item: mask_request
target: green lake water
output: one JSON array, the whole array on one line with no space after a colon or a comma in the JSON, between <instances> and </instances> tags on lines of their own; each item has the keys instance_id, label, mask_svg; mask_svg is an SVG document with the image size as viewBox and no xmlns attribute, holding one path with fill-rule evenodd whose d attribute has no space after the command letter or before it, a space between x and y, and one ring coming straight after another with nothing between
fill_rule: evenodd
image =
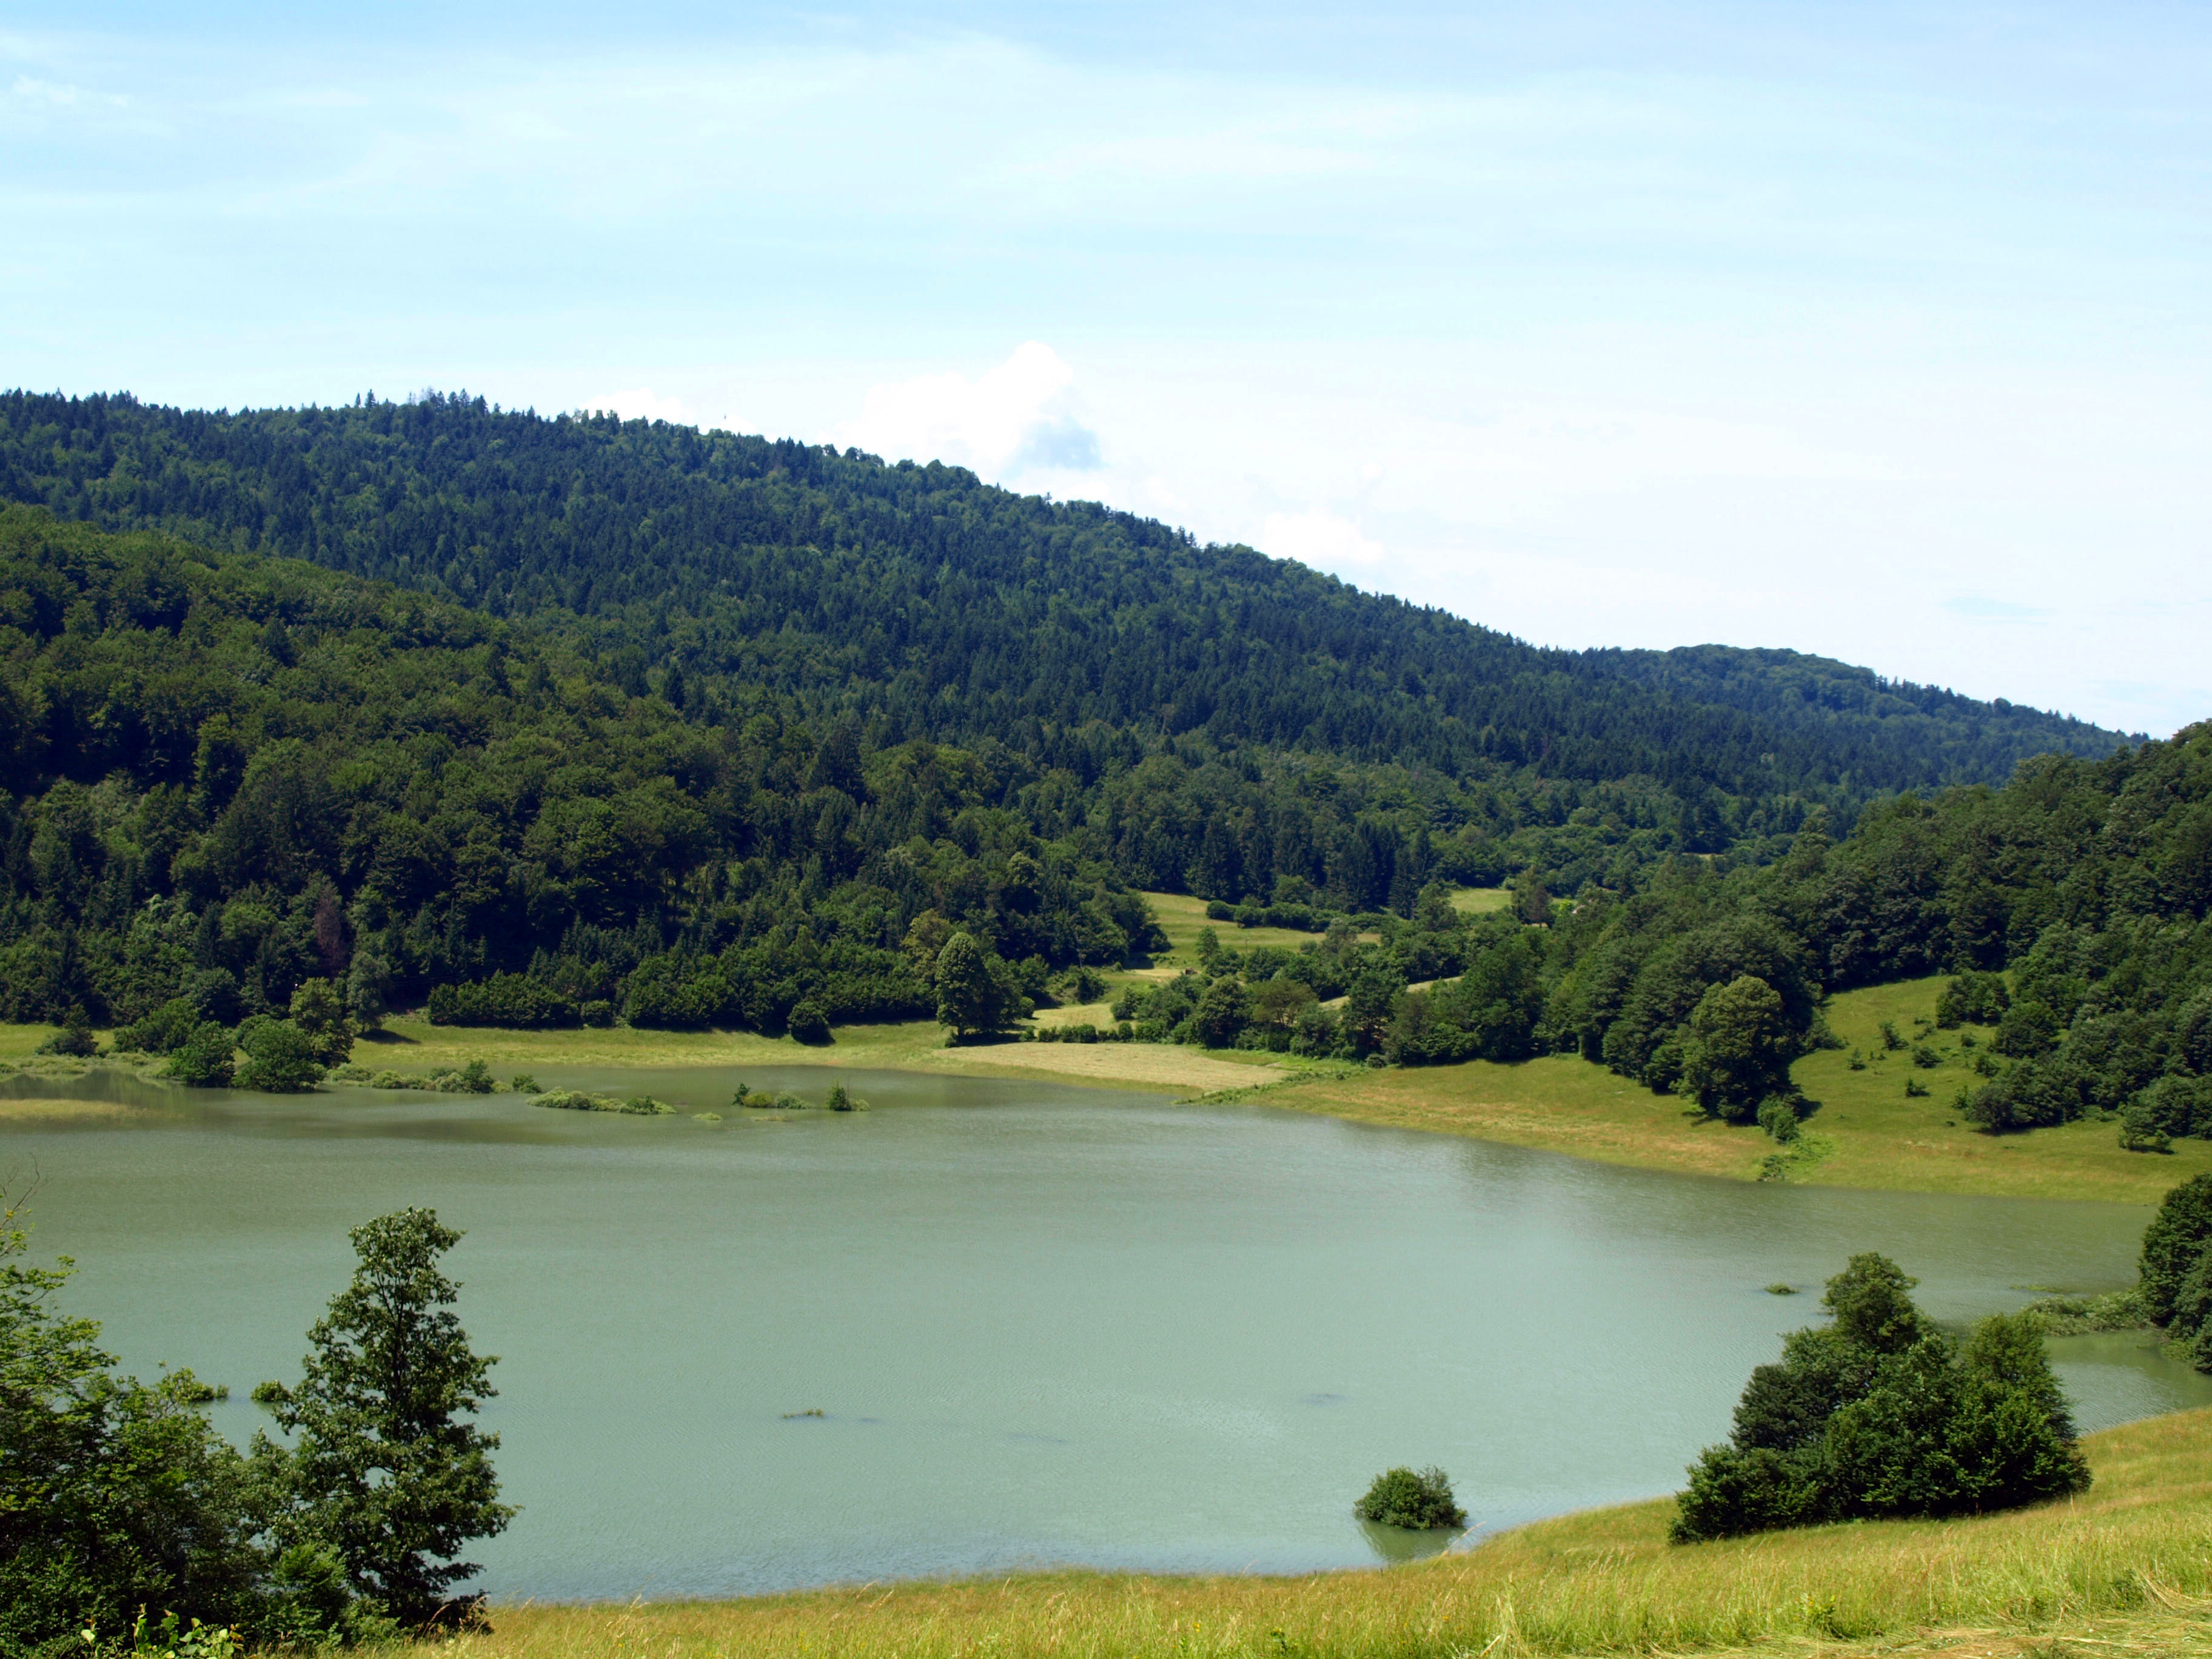
<instances>
[{"instance_id":1,"label":"green lake water","mask_svg":"<svg viewBox=\"0 0 2212 1659\"><path fill-rule=\"evenodd\" d=\"M744 1073L749 1084L820 1096L842 1079L876 1109L774 1121L726 1108L734 1072L538 1073L546 1085L645 1091L725 1114L721 1123L550 1112L521 1097L430 1097L338 1089L297 1098L182 1092L98 1071L73 1084L14 1079L0 1093L102 1095L143 1107L126 1120L0 1127L0 1169L39 1176L34 1251L79 1260L69 1297L132 1370L183 1364L234 1391L215 1419L242 1441L262 1416L243 1396L261 1378L296 1376L307 1326L349 1273L348 1227L402 1204L429 1204L469 1236L448 1260L478 1349L497 1354L499 1467L520 1517L476 1553L497 1597L690 1596L1062 1562L1164 1569L1293 1570L1372 1561L1384 1550L1349 1514L1370 1476L1391 1462L1443 1465L1482 1533L1548 1513L1672 1491L1697 1449L1723 1436L1743 1379L1817 1304L1764 1291L1778 1279L1812 1291L1856 1249L1881 1249L1920 1278L1923 1303L1946 1320L2019 1306L2035 1286L2096 1290L2130 1282L2145 1209L1749 1185L1609 1168L1548 1154L1258 1109L1172 1107L1156 1097L1019 1083L795 1069ZM2085 1428L2212 1401L2212 1383L2127 1336L2053 1345Z\"/></svg>"}]
</instances>

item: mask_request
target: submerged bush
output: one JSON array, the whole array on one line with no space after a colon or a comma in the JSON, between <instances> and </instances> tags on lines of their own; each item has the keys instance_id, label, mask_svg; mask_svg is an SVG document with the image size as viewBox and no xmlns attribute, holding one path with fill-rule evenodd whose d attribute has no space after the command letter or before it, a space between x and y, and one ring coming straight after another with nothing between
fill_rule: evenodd
<instances>
[{"instance_id":1,"label":"submerged bush","mask_svg":"<svg viewBox=\"0 0 2212 1659\"><path fill-rule=\"evenodd\" d=\"M234 1078L234 1036L229 1029L216 1022L209 1021L198 1024L190 1036L173 1053L163 1073L191 1087L230 1087Z\"/></svg>"},{"instance_id":2,"label":"submerged bush","mask_svg":"<svg viewBox=\"0 0 2212 1659\"><path fill-rule=\"evenodd\" d=\"M303 1092L313 1089L325 1074L325 1068L319 1059L317 1042L291 1021L264 1016L246 1021L237 1034L237 1045L247 1057L234 1075L237 1087L273 1093Z\"/></svg>"},{"instance_id":3,"label":"submerged bush","mask_svg":"<svg viewBox=\"0 0 2212 1659\"><path fill-rule=\"evenodd\" d=\"M1399 1466L1378 1474L1354 1507L1355 1516L1365 1522L1410 1529L1434 1529L1465 1526L1467 1513L1457 1504L1448 1476L1435 1466L1419 1471Z\"/></svg>"},{"instance_id":4,"label":"submerged bush","mask_svg":"<svg viewBox=\"0 0 2212 1659\"><path fill-rule=\"evenodd\" d=\"M674 1115L676 1108L654 1097L641 1095L622 1097L594 1094L579 1091L554 1091L535 1096L532 1104L550 1109L647 1115Z\"/></svg>"}]
</instances>

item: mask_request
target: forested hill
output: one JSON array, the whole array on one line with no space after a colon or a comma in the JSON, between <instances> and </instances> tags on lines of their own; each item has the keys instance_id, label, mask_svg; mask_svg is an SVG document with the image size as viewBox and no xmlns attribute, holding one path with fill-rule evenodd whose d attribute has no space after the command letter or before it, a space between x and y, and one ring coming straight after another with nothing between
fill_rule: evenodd
<instances>
[{"instance_id":1,"label":"forested hill","mask_svg":"<svg viewBox=\"0 0 2212 1659\"><path fill-rule=\"evenodd\" d=\"M1692 702L1716 704L1753 714L1790 732L1814 732L1837 752L1847 771L1863 776L1879 769L1884 748L1900 748L1921 757L1940 775L1954 780L2002 779L2022 756L2024 741L2039 752L2061 752L2095 759L2113 752L2116 734L2076 719L2021 708L2002 698L1986 703L1945 689L1885 678L1863 667L1783 648L1748 649L1704 644L1665 651L1602 648L1582 653L1583 666Z\"/></svg>"},{"instance_id":2,"label":"forested hill","mask_svg":"<svg viewBox=\"0 0 2212 1659\"><path fill-rule=\"evenodd\" d=\"M0 395L0 495L112 529L159 529L205 546L289 556L454 599L497 617L574 613L611 672L631 695L656 688L696 720L740 717L762 692L794 699L811 718L862 721L871 744L992 738L1082 773L1074 732L1103 725L1148 739L1196 733L1217 753L1260 747L1431 768L1456 778L1507 771L1594 784L1642 779L1671 793L1693 849L1714 850L1747 829L1747 804L1793 798L1843 809L1897 789L2002 779L2021 758L2041 752L2111 753L2122 736L2030 710L1897 686L1790 653L1671 657L1550 651L1237 547L1202 546L1155 520L988 488L965 471L644 422L502 412L465 396L232 414L171 410L123 397L74 398Z\"/></svg>"}]
</instances>

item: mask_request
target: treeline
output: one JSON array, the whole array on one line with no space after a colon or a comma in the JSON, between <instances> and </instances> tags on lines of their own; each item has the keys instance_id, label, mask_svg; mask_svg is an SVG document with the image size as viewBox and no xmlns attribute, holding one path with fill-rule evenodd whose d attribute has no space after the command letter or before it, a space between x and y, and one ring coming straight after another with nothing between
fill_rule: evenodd
<instances>
[{"instance_id":1,"label":"treeline","mask_svg":"<svg viewBox=\"0 0 2212 1659\"><path fill-rule=\"evenodd\" d=\"M1339 918L1324 939L1296 951L1214 948L1200 972L1124 1001L1134 1035L1421 1062L1568 1051L1735 1118L1795 1104L1790 1062L1832 1038L1820 1009L1831 993L1903 978L1950 973L1938 1021L1991 1028L1974 1046L1976 1079L1954 1104L1973 1121L1997 1132L2117 1113L2130 1145L2151 1152L2172 1136L2212 1134L2212 724L2097 762L2054 757L2026 763L2006 787L1903 796L1871 808L1841 841L1817 817L1795 836L1711 860L1666 857L1584 882L1571 901L1554 905L1537 868L1517 878L1519 920L1460 918L1438 889L1425 890L1411 915ZM1353 926L1378 932L1376 943L1357 944Z\"/></svg>"},{"instance_id":2,"label":"treeline","mask_svg":"<svg viewBox=\"0 0 2212 1659\"><path fill-rule=\"evenodd\" d=\"M797 702L757 694L742 722L691 720L659 690L632 694L572 629L502 622L453 604L288 562L197 550L149 534L115 537L15 507L0 512L0 1018L133 1023L183 996L206 1023L284 1014L303 983L333 981L357 1020L428 1000L433 1017L460 1023L740 1024L770 1031L928 1014L937 998L933 953L957 930L975 937L1032 1002L1073 966L1120 963L1160 943L1135 888L1270 896L1285 915L1409 910L1431 879L1487 881L1532 857L1590 879L1640 865L1674 842L1667 793L1648 784L1456 783L1437 774L1241 751L1100 726L1043 735L1078 770L986 738L968 750L920 739L871 748L880 728L809 722Z\"/></svg>"},{"instance_id":3,"label":"treeline","mask_svg":"<svg viewBox=\"0 0 2212 1659\"><path fill-rule=\"evenodd\" d=\"M205 1022L286 1014L303 984L335 981L359 1020L442 988L447 1017L538 1024L623 1015L641 1024L739 1024L782 1030L802 1005L828 1020L908 1017L934 1006L909 939L958 927L1036 978L1079 963L1119 961L1158 942L1142 902L1109 868L1110 837L1072 836L1065 779L1035 775L1002 748L984 756L918 741L864 755L849 726L813 730L787 708L732 726L692 724L659 696L629 696L563 636L530 635L457 605L297 564L197 551L153 536L114 538L17 507L0 512L0 750L11 789L0 802L0 1018L136 1022L182 997ZM726 988L703 1001L689 988L711 958Z\"/></svg>"},{"instance_id":4,"label":"treeline","mask_svg":"<svg viewBox=\"0 0 2212 1659\"><path fill-rule=\"evenodd\" d=\"M2027 763L2003 789L1960 789L1927 800L1910 794L1871 810L1840 842L1810 825L1774 863L1732 870L1674 861L1631 890L1586 892L1560 929L1547 1021L1553 1040L1659 1088L1681 1081L1685 1019L1722 987L1747 976L1771 988L1778 1006L1765 1040L1798 1049L1825 1039L1816 1005L1828 992L1945 970L1957 976L1939 1012L1945 1024L1975 1022L1996 1027L1979 1061L1984 1079L1958 1104L1975 1122L1998 1131L2067 1121L2096 1111L2124 1113L2147 1150L2162 1135L2212 1133L2212 725L2097 761L2054 757Z\"/></svg>"},{"instance_id":5,"label":"treeline","mask_svg":"<svg viewBox=\"0 0 2212 1659\"><path fill-rule=\"evenodd\" d=\"M1816 798L1835 812L1895 788L2001 780L2020 757L2054 750L2110 753L2119 735L2031 711L1908 686L1841 687L1856 671L1783 652L1688 666L1670 655L1551 652L1237 547L1202 546L1155 520L987 488L964 470L608 416L540 418L459 396L334 408L207 413L147 406L129 397L73 398L0 395L0 495L116 530L159 529L204 546L285 556L452 598L495 616L574 616L631 696L653 686L694 720L743 719L759 690L793 700L813 726L855 721L872 750L922 738L972 747L988 736L1091 786L1113 750L1074 735L1107 727L1120 744L1194 735L1219 754L1258 746L1482 778L1518 771L1584 784L1649 779L1671 797L1672 830L1689 851L1716 852L1745 830L1738 815L1781 797Z\"/></svg>"},{"instance_id":6,"label":"treeline","mask_svg":"<svg viewBox=\"0 0 2212 1659\"><path fill-rule=\"evenodd\" d=\"M1033 727L1025 750L988 735L965 748L895 735L884 722L811 717L801 700L750 687L742 715L700 717L672 671L640 690L573 624L501 621L452 603L294 562L197 550L149 533L117 537L16 507L0 514L0 1018L135 1022L179 995L219 1024L285 1011L301 983L335 981L357 1019L431 999L434 1018L535 1025L611 1020L783 1029L927 1014L937 992L925 944L966 931L1037 1000L1055 973L1141 955L1156 939L1135 888L1167 888L1249 902L1248 915L1409 914L1431 881L1486 882L1533 861L1565 883L1622 879L1685 840L1678 799L1649 778L1588 786L1520 771L1478 779L1208 744L1123 726ZM1753 849L1779 848L1806 808L1792 798L1735 810Z\"/></svg>"}]
</instances>

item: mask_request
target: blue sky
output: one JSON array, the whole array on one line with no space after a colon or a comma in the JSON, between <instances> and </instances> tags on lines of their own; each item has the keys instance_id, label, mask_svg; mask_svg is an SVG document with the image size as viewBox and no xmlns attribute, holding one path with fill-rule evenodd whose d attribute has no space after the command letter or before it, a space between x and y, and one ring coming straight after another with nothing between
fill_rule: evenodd
<instances>
[{"instance_id":1,"label":"blue sky","mask_svg":"<svg viewBox=\"0 0 2212 1659\"><path fill-rule=\"evenodd\" d=\"M459 387L540 410L592 406L960 461L1014 487L1107 500L1559 645L1778 644L2159 733L2212 713L2212 499L2203 482L2212 443L2212 13L2185 6L1157 7L752 8L113 6L0 7L0 383L233 407Z\"/></svg>"}]
</instances>

